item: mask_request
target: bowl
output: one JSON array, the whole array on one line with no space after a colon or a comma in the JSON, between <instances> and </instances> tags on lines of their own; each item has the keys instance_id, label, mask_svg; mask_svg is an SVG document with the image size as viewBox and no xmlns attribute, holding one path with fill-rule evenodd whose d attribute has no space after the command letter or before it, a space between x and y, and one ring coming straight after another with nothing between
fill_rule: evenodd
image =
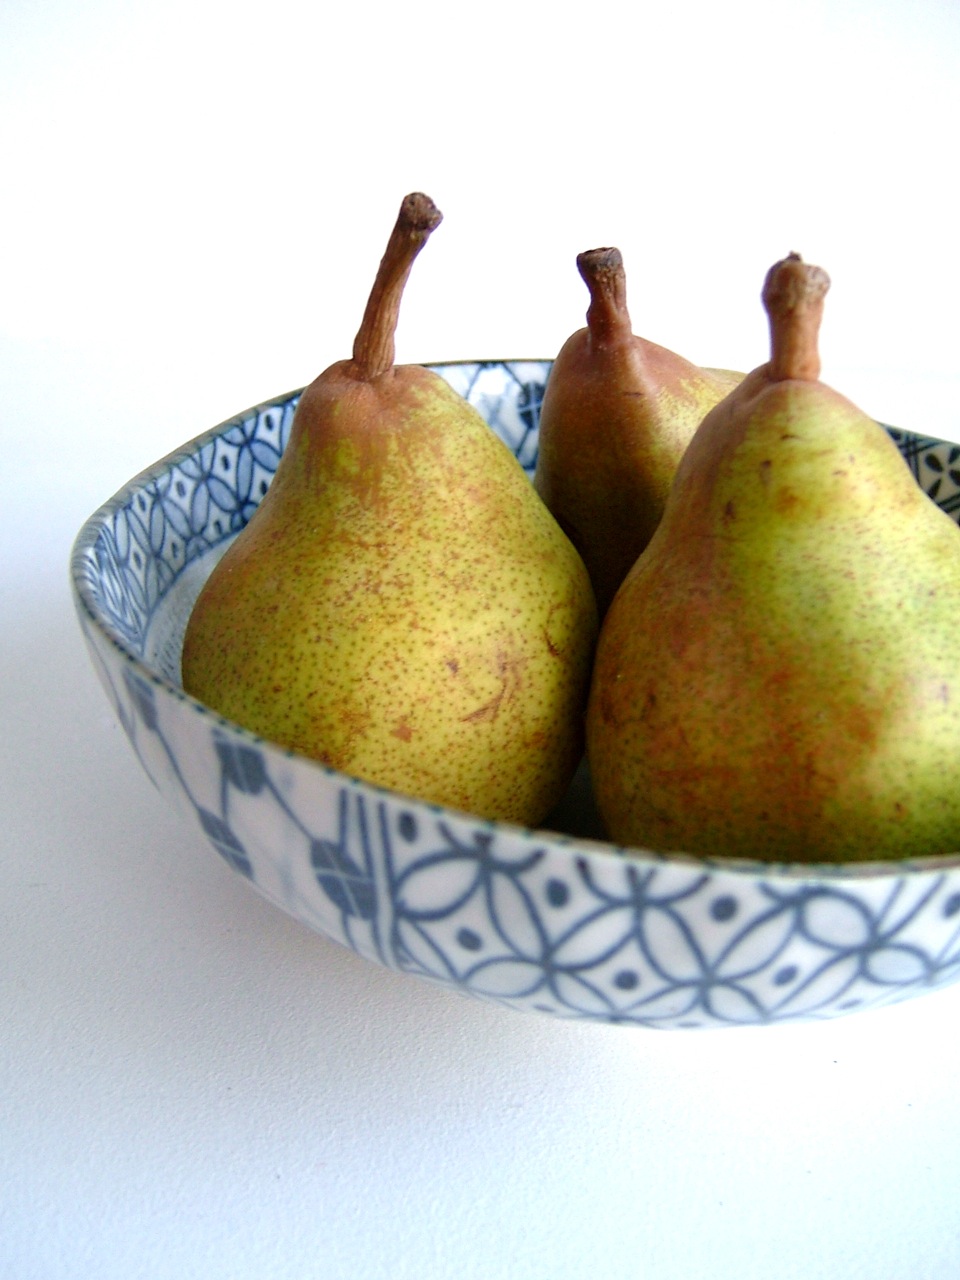
<instances>
[{"instance_id":1,"label":"bowl","mask_svg":"<svg viewBox=\"0 0 960 1280\"><path fill-rule=\"evenodd\" d=\"M776 864L667 855L606 844L591 808L589 782L582 768L564 802L541 831L478 819L348 777L251 734L185 694L179 682L179 657L185 622L205 576L260 500L281 457L300 392L262 403L215 427L136 477L86 521L75 542L71 566L75 605L94 666L144 772L221 858L261 894L307 926L382 966L506 1006L566 1018L658 1028L724 1027L822 1019L899 1001L952 982L960 975L960 856L849 865ZM531 474L536 461L539 409L550 364L547 360L454 362L430 366L473 403ZM960 509L960 446L887 427L921 486L946 510Z\"/></svg>"}]
</instances>

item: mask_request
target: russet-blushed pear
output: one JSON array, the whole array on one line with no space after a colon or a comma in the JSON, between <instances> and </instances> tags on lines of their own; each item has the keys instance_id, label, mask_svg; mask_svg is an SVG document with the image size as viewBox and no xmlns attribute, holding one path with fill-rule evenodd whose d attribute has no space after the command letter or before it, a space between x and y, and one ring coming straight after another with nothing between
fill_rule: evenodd
<instances>
[{"instance_id":1,"label":"russet-blushed pear","mask_svg":"<svg viewBox=\"0 0 960 1280\"><path fill-rule=\"evenodd\" d=\"M672 351L634 334L627 306L625 270L619 249L607 247L581 252L576 263L590 294L587 324L565 341L552 367L542 405L535 487L582 554L593 584L601 616L659 522L669 488L686 445L705 414L739 382L742 374L699 367Z\"/></svg>"},{"instance_id":2,"label":"russet-blushed pear","mask_svg":"<svg viewBox=\"0 0 960 1280\"><path fill-rule=\"evenodd\" d=\"M255 733L365 780L476 814L533 825L541 821L565 790L583 752L583 716L596 631L595 605L585 568L511 452L464 399L425 367L394 365L394 333L402 291L413 261L441 216L427 196L406 197L377 276L351 358L331 366L304 391L279 468L258 509L206 581L189 621L183 652L183 682L188 692Z\"/></svg>"},{"instance_id":3,"label":"russet-blushed pear","mask_svg":"<svg viewBox=\"0 0 960 1280\"><path fill-rule=\"evenodd\" d=\"M661 524L616 597L601 630L588 716L588 750L597 800L611 837L620 843L703 854L802 862L935 856L960 850L960 529L920 488L887 431L819 379L818 333L828 278L792 254L769 272L763 294L771 326L771 357L704 418L680 465Z\"/></svg>"}]
</instances>

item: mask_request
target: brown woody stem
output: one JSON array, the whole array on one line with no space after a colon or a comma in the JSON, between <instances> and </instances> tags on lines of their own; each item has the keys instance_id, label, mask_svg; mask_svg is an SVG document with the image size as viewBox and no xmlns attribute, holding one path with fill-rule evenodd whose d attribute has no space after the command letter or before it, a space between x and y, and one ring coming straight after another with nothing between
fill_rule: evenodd
<instances>
[{"instance_id":1,"label":"brown woody stem","mask_svg":"<svg viewBox=\"0 0 960 1280\"><path fill-rule=\"evenodd\" d=\"M378 270L353 347L353 362L358 376L363 380L370 380L388 371L394 363L395 351L394 338L403 291L414 261L431 233L440 223L442 215L430 198L420 193L413 193L405 196Z\"/></svg>"},{"instance_id":2,"label":"brown woody stem","mask_svg":"<svg viewBox=\"0 0 960 1280\"><path fill-rule=\"evenodd\" d=\"M818 381L821 367L818 340L825 296L830 286L830 278L823 269L803 262L801 257L794 253L774 265L767 274L761 297L769 318L771 342L771 357L768 368L773 380Z\"/></svg>"},{"instance_id":3,"label":"brown woody stem","mask_svg":"<svg viewBox=\"0 0 960 1280\"><path fill-rule=\"evenodd\" d=\"M603 247L579 253L576 264L590 293L590 305L587 312L587 324L593 338L601 342L610 340L619 336L632 337L632 329L626 301L626 280L621 254L617 248Z\"/></svg>"}]
</instances>

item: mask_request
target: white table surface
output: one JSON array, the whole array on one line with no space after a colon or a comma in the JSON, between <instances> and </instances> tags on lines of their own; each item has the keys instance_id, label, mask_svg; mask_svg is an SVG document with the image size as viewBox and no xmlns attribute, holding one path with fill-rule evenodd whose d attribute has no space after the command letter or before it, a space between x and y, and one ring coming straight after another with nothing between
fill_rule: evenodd
<instances>
[{"instance_id":1,"label":"white table surface","mask_svg":"<svg viewBox=\"0 0 960 1280\"><path fill-rule=\"evenodd\" d=\"M519 1015L381 970L313 934L261 899L168 809L138 769L84 652L66 583L69 546L83 519L144 465L240 408L302 384L347 350L400 196L420 187L447 213L411 279L397 342L401 359L553 355L587 305L573 260L579 250L613 242L625 252L635 330L704 362L745 368L766 357L759 289L769 263L795 248L834 277L823 334L824 377L886 422L960 441L960 258L956 248L959 10L953 2L595 5L588 12L499 0L457 20L437 2L383 13L360 0L336 17L309 3L6 1L0 8L0 485L0 1000L0 1279L5 1280L581 1280L767 1280L943 1280L960 1274L960 987L830 1023L707 1032L644 1032Z\"/></svg>"}]
</instances>

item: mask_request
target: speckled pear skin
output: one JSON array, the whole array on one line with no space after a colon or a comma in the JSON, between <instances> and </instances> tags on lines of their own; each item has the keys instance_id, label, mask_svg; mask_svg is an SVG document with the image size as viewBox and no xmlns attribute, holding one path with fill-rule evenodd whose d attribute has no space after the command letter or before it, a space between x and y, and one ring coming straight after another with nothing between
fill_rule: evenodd
<instances>
[{"instance_id":1,"label":"speckled pear skin","mask_svg":"<svg viewBox=\"0 0 960 1280\"><path fill-rule=\"evenodd\" d=\"M372 376L345 360L327 369L303 394L279 468L262 502L208 579L189 619L181 663L185 689L220 713L275 742L357 777L453 808L528 825L539 823L564 793L582 755L584 712L597 625L595 605L583 562L537 496L519 462L473 408L437 375L419 366L392 366Z\"/></svg>"},{"instance_id":2,"label":"speckled pear skin","mask_svg":"<svg viewBox=\"0 0 960 1280\"><path fill-rule=\"evenodd\" d=\"M613 247L580 253L576 263L592 297L585 327L572 334L560 349L549 376L541 412L538 460L534 480L537 490L579 550L590 573L601 616L659 522L681 456L704 415L742 379L742 373L701 368L668 349L633 334L626 302L626 283L621 254Z\"/></svg>"},{"instance_id":3,"label":"speckled pear skin","mask_svg":"<svg viewBox=\"0 0 960 1280\"><path fill-rule=\"evenodd\" d=\"M769 364L758 369L705 419L685 454L657 533L618 593L601 630L588 715L588 749L597 801L612 838L625 844L711 855L790 861L864 860L952 853L960 847L960 528L921 491L888 434L841 395L810 377L790 379Z\"/></svg>"}]
</instances>

